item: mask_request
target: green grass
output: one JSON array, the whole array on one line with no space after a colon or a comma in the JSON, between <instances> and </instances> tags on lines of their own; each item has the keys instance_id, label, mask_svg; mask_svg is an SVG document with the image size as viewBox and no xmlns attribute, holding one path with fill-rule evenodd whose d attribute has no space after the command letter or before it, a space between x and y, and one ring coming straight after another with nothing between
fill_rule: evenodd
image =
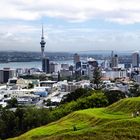
<instances>
[{"instance_id":1,"label":"green grass","mask_svg":"<svg viewBox=\"0 0 140 140\"><path fill-rule=\"evenodd\" d=\"M106 108L98 108L82 110L74 112L64 117L57 121L41 127L31 130L28 132L18 137L9 140L62 140L93 140L97 140L95 139L102 140L133 140L140 139L140 117L136 117L136 118L131 117L131 113L136 110L140 110L140 98L131 98L127 99L124 99ZM77 130L78 131L73 131L73 126L76 126Z\"/></svg>"},{"instance_id":2,"label":"green grass","mask_svg":"<svg viewBox=\"0 0 140 140\"><path fill-rule=\"evenodd\" d=\"M123 99L115 103L108 107L106 111L113 112L120 112L129 113L127 114L134 112L132 111L139 110L140 112L140 97L132 97L134 98L129 98Z\"/></svg>"}]
</instances>

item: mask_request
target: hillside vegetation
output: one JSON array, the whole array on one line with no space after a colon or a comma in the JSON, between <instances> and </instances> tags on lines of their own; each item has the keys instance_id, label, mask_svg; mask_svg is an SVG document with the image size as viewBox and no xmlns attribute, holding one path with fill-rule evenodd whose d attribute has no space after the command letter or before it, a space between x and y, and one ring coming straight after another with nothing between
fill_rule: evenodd
<instances>
[{"instance_id":1,"label":"hillside vegetation","mask_svg":"<svg viewBox=\"0 0 140 140\"><path fill-rule=\"evenodd\" d=\"M140 117L133 117L131 116L132 112L140 110L140 97L134 97L136 98L131 98L123 99L105 108L96 108L77 111L74 112L64 117L57 121L41 127L31 130L28 132L18 137L10 139L8 140L62 140L97 140L95 139L102 140L133 140L140 139Z\"/></svg>"}]
</instances>

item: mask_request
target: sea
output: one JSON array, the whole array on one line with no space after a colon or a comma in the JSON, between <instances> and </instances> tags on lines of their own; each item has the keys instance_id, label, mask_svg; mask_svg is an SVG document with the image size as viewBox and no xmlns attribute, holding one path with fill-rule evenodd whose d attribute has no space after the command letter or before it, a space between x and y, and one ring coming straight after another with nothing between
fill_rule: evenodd
<instances>
[{"instance_id":1,"label":"sea","mask_svg":"<svg viewBox=\"0 0 140 140\"><path fill-rule=\"evenodd\" d=\"M42 64L41 61L35 61L33 62L12 62L4 63L0 63L0 69L7 68L15 69L20 68L24 69L29 68L36 68L41 69L42 68ZM61 61L55 61L56 63L61 64L65 64L74 65L73 60L63 60ZM123 68L125 66L122 64L118 64L120 65L118 66ZM103 60L97 60L99 64L100 63L104 61ZM54 62L53 60L52 62Z\"/></svg>"},{"instance_id":2,"label":"sea","mask_svg":"<svg viewBox=\"0 0 140 140\"><path fill-rule=\"evenodd\" d=\"M7 68L15 69L20 68L24 68L22 69L29 68L37 68L41 69L42 65L41 61L35 61L33 62L12 62L4 63L0 63L0 69ZM55 61L56 63L61 64L66 64L73 65L73 60L64 60L62 61Z\"/></svg>"}]
</instances>

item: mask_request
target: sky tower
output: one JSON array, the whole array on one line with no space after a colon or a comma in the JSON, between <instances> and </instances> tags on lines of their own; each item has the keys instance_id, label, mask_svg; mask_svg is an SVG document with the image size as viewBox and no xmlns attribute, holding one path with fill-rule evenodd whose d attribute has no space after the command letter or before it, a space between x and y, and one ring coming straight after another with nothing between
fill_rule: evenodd
<instances>
[{"instance_id":1,"label":"sky tower","mask_svg":"<svg viewBox=\"0 0 140 140\"><path fill-rule=\"evenodd\" d=\"M44 58L45 57L44 50L46 42L44 40L44 35L43 24L42 26L42 33L40 45L41 45L41 51L42 55L41 53L42 56L40 57Z\"/></svg>"},{"instance_id":2,"label":"sky tower","mask_svg":"<svg viewBox=\"0 0 140 140\"><path fill-rule=\"evenodd\" d=\"M44 35L43 24L42 26L42 33L40 45L41 45L41 50L42 64L42 71L46 73L49 73L49 58L46 57L44 51L46 42L44 40Z\"/></svg>"}]
</instances>

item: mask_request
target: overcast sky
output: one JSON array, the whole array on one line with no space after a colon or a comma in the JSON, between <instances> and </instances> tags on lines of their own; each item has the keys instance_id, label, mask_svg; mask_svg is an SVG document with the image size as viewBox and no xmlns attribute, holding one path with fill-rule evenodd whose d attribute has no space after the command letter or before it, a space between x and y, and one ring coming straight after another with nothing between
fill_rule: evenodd
<instances>
[{"instance_id":1,"label":"overcast sky","mask_svg":"<svg viewBox=\"0 0 140 140\"><path fill-rule=\"evenodd\" d=\"M0 50L9 50L40 51L41 24L44 23L44 30L46 45L45 51L77 51L100 50L140 50L140 0L0 0Z\"/></svg>"}]
</instances>

